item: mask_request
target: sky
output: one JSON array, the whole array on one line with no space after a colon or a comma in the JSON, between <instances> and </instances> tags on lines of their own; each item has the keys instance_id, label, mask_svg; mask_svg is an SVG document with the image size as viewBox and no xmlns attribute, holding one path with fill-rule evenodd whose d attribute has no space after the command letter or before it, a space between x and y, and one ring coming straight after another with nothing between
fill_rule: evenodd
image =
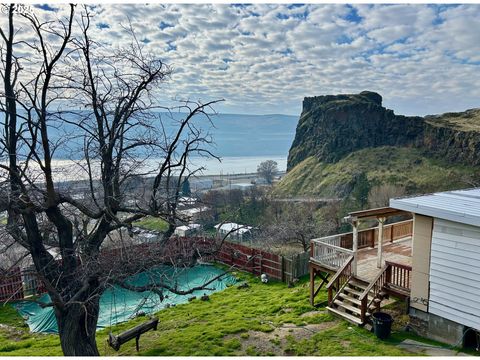
<instances>
[{"instance_id":1,"label":"sky","mask_svg":"<svg viewBox=\"0 0 480 360\"><path fill-rule=\"evenodd\" d=\"M226 100L214 108L224 113L300 115L303 97L342 93L355 93L365 90L376 91L383 96L385 106L394 110L396 114L421 115L463 110L480 106L480 30L480 5L430 5L298 4L204 4L192 5L170 4L107 4L93 6L94 18L93 37L115 49L128 43L129 37L124 29L129 19L146 51L150 51L172 67L174 71L170 80L162 86L159 102L166 103L178 98L207 101L221 98ZM46 18L61 16L67 8L51 4L36 7L35 12Z\"/></svg>"}]
</instances>

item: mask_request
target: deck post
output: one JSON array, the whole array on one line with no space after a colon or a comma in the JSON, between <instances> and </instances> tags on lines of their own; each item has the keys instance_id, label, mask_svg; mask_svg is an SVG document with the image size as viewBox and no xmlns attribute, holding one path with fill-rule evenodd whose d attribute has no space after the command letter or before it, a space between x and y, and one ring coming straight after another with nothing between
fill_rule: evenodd
<instances>
[{"instance_id":1,"label":"deck post","mask_svg":"<svg viewBox=\"0 0 480 360\"><path fill-rule=\"evenodd\" d=\"M384 221L385 223L386 219L385 217L379 217L377 218L378 222L378 238L377 259L377 268L382 268L382 263L383 239Z\"/></svg>"},{"instance_id":2,"label":"deck post","mask_svg":"<svg viewBox=\"0 0 480 360\"><path fill-rule=\"evenodd\" d=\"M352 249L354 258L352 264L352 273L353 275L357 275L357 271L358 249L358 228L360 221L358 220L354 220L353 222L352 220L353 234L353 242Z\"/></svg>"},{"instance_id":3,"label":"deck post","mask_svg":"<svg viewBox=\"0 0 480 360\"><path fill-rule=\"evenodd\" d=\"M313 307L314 303L314 299L315 283L315 271L312 265L310 265L310 303Z\"/></svg>"}]
</instances>

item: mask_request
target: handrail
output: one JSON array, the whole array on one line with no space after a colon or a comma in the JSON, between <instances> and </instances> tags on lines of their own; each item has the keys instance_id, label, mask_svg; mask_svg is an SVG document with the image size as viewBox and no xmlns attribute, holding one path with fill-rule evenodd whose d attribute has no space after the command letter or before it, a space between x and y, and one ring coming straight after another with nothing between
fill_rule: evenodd
<instances>
[{"instance_id":1,"label":"handrail","mask_svg":"<svg viewBox=\"0 0 480 360\"><path fill-rule=\"evenodd\" d=\"M346 286L352 277L352 270L351 265L354 259L352 254L347 260L344 265L340 268L327 285L326 288L328 292L328 303L330 307L345 286ZM333 295L333 290L335 284L335 290L337 294Z\"/></svg>"},{"instance_id":2,"label":"handrail","mask_svg":"<svg viewBox=\"0 0 480 360\"><path fill-rule=\"evenodd\" d=\"M346 232L344 233L336 234L323 237L319 238L312 239L311 241L314 242L321 243L325 243L325 241L327 241L331 239L347 235L351 234L353 232Z\"/></svg>"},{"instance_id":3,"label":"handrail","mask_svg":"<svg viewBox=\"0 0 480 360\"><path fill-rule=\"evenodd\" d=\"M377 275L369 284L359 298L361 302L361 315L360 313L362 323L364 323L366 319L366 314L371 305L377 296L383 288L389 281L391 277L391 264L385 264L381 271ZM368 302L368 295L373 288L374 292L371 302Z\"/></svg>"},{"instance_id":4,"label":"handrail","mask_svg":"<svg viewBox=\"0 0 480 360\"><path fill-rule=\"evenodd\" d=\"M351 254L353 254L353 250L348 249L334 245L333 245L326 243L318 243L317 241L317 244L321 244L322 246L331 248L336 250L340 252Z\"/></svg>"},{"instance_id":5,"label":"handrail","mask_svg":"<svg viewBox=\"0 0 480 360\"><path fill-rule=\"evenodd\" d=\"M363 323L366 317L366 313L379 293L384 289L386 285L394 285L400 288L409 289L410 275L412 268L411 266L392 262L386 261L384 266L381 270L365 289L358 299L361 301L361 319ZM368 295L373 288L373 296L370 302L368 302Z\"/></svg>"},{"instance_id":6,"label":"handrail","mask_svg":"<svg viewBox=\"0 0 480 360\"><path fill-rule=\"evenodd\" d=\"M369 284L365 289L361 295L360 294L359 300L364 300L362 299L368 296L368 294L380 279L386 271L390 266L389 264L386 264L382 269L377 275Z\"/></svg>"},{"instance_id":7,"label":"handrail","mask_svg":"<svg viewBox=\"0 0 480 360\"><path fill-rule=\"evenodd\" d=\"M353 261L354 257L353 255L349 257L346 262L337 272L329 282L326 287L326 289L329 289L335 282L340 276L347 267Z\"/></svg>"}]
</instances>

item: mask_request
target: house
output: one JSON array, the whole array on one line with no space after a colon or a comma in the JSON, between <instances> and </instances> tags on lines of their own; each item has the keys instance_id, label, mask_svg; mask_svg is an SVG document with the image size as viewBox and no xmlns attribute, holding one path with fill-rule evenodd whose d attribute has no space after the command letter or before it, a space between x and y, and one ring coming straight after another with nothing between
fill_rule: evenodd
<instances>
[{"instance_id":1,"label":"house","mask_svg":"<svg viewBox=\"0 0 480 360\"><path fill-rule=\"evenodd\" d=\"M194 224L190 224L176 227L174 233L174 235L181 237L185 237L194 235L195 234L201 230L202 226L199 224L192 223Z\"/></svg>"},{"instance_id":2,"label":"house","mask_svg":"<svg viewBox=\"0 0 480 360\"><path fill-rule=\"evenodd\" d=\"M178 206L181 207L185 207L194 206L198 203L198 199L193 197L183 196L178 199Z\"/></svg>"},{"instance_id":3,"label":"house","mask_svg":"<svg viewBox=\"0 0 480 360\"><path fill-rule=\"evenodd\" d=\"M250 239L252 227L235 223L222 223L214 226L214 227L218 232L220 236L226 236L231 239L242 240L240 241Z\"/></svg>"},{"instance_id":4,"label":"house","mask_svg":"<svg viewBox=\"0 0 480 360\"><path fill-rule=\"evenodd\" d=\"M255 184L249 183L233 183L228 187L231 189L237 189L239 190L246 191L255 187Z\"/></svg>"},{"instance_id":5,"label":"house","mask_svg":"<svg viewBox=\"0 0 480 360\"><path fill-rule=\"evenodd\" d=\"M470 329L480 330L480 188L438 193L416 197L390 200L391 207L413 213L414 224L413 231L411 289L409 314L412 321L422 334L435 339L453 344L459 344Z\"/></svg>"},{"instance_id":6,"label":"house","mask_svg":"<svg viewBox=\"0 0 480 360\"><path fill-rule=\"evenodd\" d=\"M350 213L347 219L352 225L353 232L312 240L310 267L310 279L311 299L312 305L320 288L325 285L328 292L328 311L359 325L365 324L373 312L379 309L384 298L392 295L407 299L411 328L421 335L435 340L457 345L476 341L480 327L480 189L474 189L444 192L407 198L391 199L388 207ZM376 227L363 229L361 225L373 220L377 223ZM320 285L315 284L319 277Z\"/></svg>"},{"instance_id":7,"label":"house","mask_svg":"<svg viewBox=\"0 0 480 360\"><path fill-rule=\"evenodd\" d=\"M199 207L195 207L186 209L178 210L177 212L179 216L183 218L183 220L188 221L195 221L200 219L203 214L209 210L210 210L210 208L206 206L197 206Z\"/></svg>"}]
</instances>

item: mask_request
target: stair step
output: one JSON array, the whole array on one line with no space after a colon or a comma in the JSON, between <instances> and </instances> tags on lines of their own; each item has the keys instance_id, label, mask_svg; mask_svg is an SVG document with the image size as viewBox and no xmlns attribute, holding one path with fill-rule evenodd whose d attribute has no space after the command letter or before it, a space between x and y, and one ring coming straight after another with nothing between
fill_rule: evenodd
<instances>
[{"instance_id":1,"label":"stair step","mask_svg":"<svg viewBox=\"0 0 480 360\"><path fill-rule=\"evenodd\" d=\"M345 292L347 292L356 296L359 297L364 293L362 292L351 288L347 286L342 290ZM369 293L368 299L369 303L372 299L371 293Z\"/></svg>"},{"instance_id":2,"label":"stair step","mask_svg":"<svg viewBox=\"0 0 480 360\"><path fill-rule=\"evenodd\" d=\"M343 299L345 300L343 301L348 301L359 306L361 306L361 301L357 299L352 297L345 293L340 293L338 296Z\"/></svg>"},{"instance_id":3,"label":"stair step","mask_svg":"<svg viewBox=\"0 0 480 360\"><path fill-rule=\"evenodd\" d=\"M326 309L332 313L333 313L341 317L350 322L358 325L362 325L362 323L360 319L354 315L348 314L337 309L333 308L327 306Z\"/></svg>"},{"instance_id":4,"label":"stair step","mask_svg":"<svg viewBox=\"0 0 480 360\"><path fill-rule=\"evenodd\" d=\"M359 297L361 296L363 292L350 288L352 287L346 286L344 289L345 292L348 292Z\"/></svg>"},{"instance_id":5,"label":"stair step","mask_svg":"<svg viewBox=\"0 0 480 360\"><path fill-rule=\"evenodd\" d=\"M344 309L352 312L353 313L360 315L361 313L361 309L347 304L337 299L337 300L334 301L334 304Z\"/></svg>"},{"instance_id":6,"label":"stair step","mask_svg":"<svg viewBox=\"0 0 480 360\"><path fill-rule=\"evenodd\" d=\"M361 290L365 290L368 285L368 283L366 283L360 280L356 279L351 279L348 284L363 289Z\"/></svg>"}]
</instances>

